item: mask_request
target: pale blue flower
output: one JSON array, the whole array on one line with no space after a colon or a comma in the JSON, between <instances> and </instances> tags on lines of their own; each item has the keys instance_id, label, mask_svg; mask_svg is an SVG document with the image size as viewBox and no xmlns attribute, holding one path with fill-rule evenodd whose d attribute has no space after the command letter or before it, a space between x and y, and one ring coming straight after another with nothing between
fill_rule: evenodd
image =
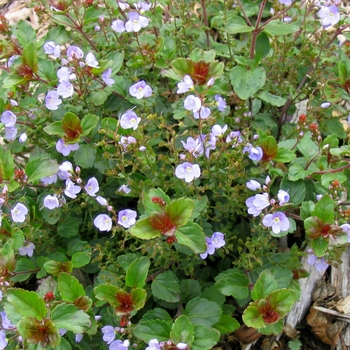
<instances>
[{"instance_id":1,"label":"pale blue flower","mask_svg":"<svg viewBox=\"0 0 350 350\"><path fill-rule=\"evenodd\" d=\"M140 81L130 86L129 91L130 95L137 98L137 99L141 99L144 97L150 97L152 94L152 89L149 85L145 84L147 83L143 80Z\"/></svg>"},{"instance_id":2,"label":"pale blue flower","mask_svg":"<svg viewBox=\"0 0 350 350\"><path fill-rule=\"evenodd\" d=\"M115 80L110 78L110 77L112 73L112 69L110 68L109 68L103 72L102 75L102 80L104 81L107 86L112 86L115 82Z\"/></svg>"},{"instance_id":3,"label":"pale blue flower","mask_svg":"<svg viewBox=\"0 0 350 350\"><path fill-rule=\"evenodd\" d=\"M65 80L64 79L57 87L57 94L63 98L68 98L73 96L74 90L74 86L69 81Z\"/></svg>"},{"instance_id":4,"label":"pale blue flower","mask_svg":"<svg viewBox=\"0 0 350 350\"><path fill-rule=\"evenodd\" d=\"M58 177L62 180L66 180L72 176L73 172L73 166L69 161L65 161L59 166L59 170L57 174Z\"/></svg>"},{"instance_id":5,"label":"pale blue flower","mask_svg":"<svg viewBox=\"0 0 350 350\"><path fill-rule=\"evenodd\" d=\"M255 196L248 198L245 202L248 208L248 213L254 216L255 217L259 215L262 211L262 210L270 205L270 201L269 196L266 192L262 194L256 194Z\"/></svg>"},{"instance_id":6,"label":"pale blue flower","mask_svg":"<svg viewBox=\"0 0 350 350\"><path fill-rule=\"evenodd\" d=\"M323 273L325 272L329 265L326 261L324 257L317 257L317 256L313 254L313 250L309 248L308 253L309 254L310 254L307 260L307 262L310 266L314 266L318 272Z\"/></svg>"},{"instance_id":7,"label":"pale blue flower","mask_svg":"<svg viewBox=\"0 0 350 350\"><path fill-rule=\"evenodd\" d=\"M136 114L136 113L131 110L128 110L121 116L120 121L120 126L124 129L128 129L133 128L131 129L136 130L141 120Z\"/></svg>"},{"instance_id":8,"label":"pale blue flower","mask_svg":"<svg viewBox=\"0 0 350 350\"><path fill-rule=\"evenodd\" d=\"M136 144L137 142L135 138L131 136L122 136L119 143L120 144L123 146L123 150L126 151L127 151L128 146L132 144Z\"/></svg>"},{"instance_id":9,"label":"pale blue flower","mask_svg":"<svg viewBox=\"0 0 350 350\"><path fill-rule=\"evenodd\" d=\"M262 221L262 224L267 227L271 227L274 234L278 234L282 231L285 232L286 230L287 232L290 227L290 223L288 219L284 213L280 212L276 212L274 213L265 215Z\"/></svg>"},{"instance_id":10,"label":"pale blue flower","mask_svg":"<svg viewBox=\"0 0 350 350\"><path fill-rule=\"evenodd\" d=\"M57 110L59 105L63 102L62 101L59 97L59 95L56 90L52 90L48 92L45 98L45 107L51 110Z\"/></svg>"},{"instance_id":11,"label":"pale blue flower","mask_svg":"<svg viewBox=\"0 0 350 350\"><path fill-rule=\"evenodd\" d=\"M200 168L198 164L192 164L188 162L184 162L176 167L175 172L175 176L180 179L184 179L186 181L185 182L189 183L200 176L201 172Z\"/></svg>"},{"instance_id":12,"label":"pale blue flower","mask_svg":"<svg viewBox=\"0 0 350 350\"><path fill-rule=\"evenodd\" d=\"M211 112L210 108L204 106L200 106L202 107L197 111L194 112L193 117L196 119L206 119L210 116Z\"/></svg>"},{"instance_id":13,"label":"pale blue flower","mask_svg":"<svg viewBox=\"0 0 350 350\"><path fill-rule=\"evenodd\" d=\"M101 231L110 231L112 227L112 220L108 215L104 214L99 214L94 220L94 226L100 230Z\"/></svg>"},{"instance_id":14,"label":"pale blue flower","mask_svg":"<svg viewBox=\"0 0 350 350\"><path fill-rule=\"evenodd\" d=\"M94 177L89 179L85 187L84 188L85 190L90 196L95 197L97 192L99 191L99 185L97 179Z\"/></svg>"},{"instance_id":15,"label":"pale blue flower","mask_svg":"<svg viewBox=\"0 0 350 350\"><path fill-rule=\"evenodd\" d=\"M43 47L44 49L45 54L52 55L57 58L61 57L60 56L60 46L55 44L53 41L48 41L50 42L46 42Z\"/></svg>"},{"instance_id":16,"label":"pale blue flower","mask_svg":"<svg viewBox=\"0 0 350 350\"><path fill-rule=\"evenodd\" d=\"M34 252L35 246L32 242L27 242L27 244L19 248L18 249L19 254L22 256L26 256L32 257Z\"/></svg>"},{"instance_id":17,"label":"pale blue flower","mask_svg":"<svg viewBox=\"0 0 350 350\"><path fill-rule=\"evenodd\" d=\"M244 147L243 152L244 153L248 152L248 156L251 160L255 161L259 161L262 159L263 155L263 151L261 147L253 147L252 145L248 144Z\"/></svg>"},{"instance_id":18,"label":"pale blue flower","mask_svg":"<svg viewBox=\"0 0 350 350\"><path fill-rule=\"evenodd\" d=\"M199 97L192 95L190 95L186 97L184 101L184 107L185 109L193 112L194 113L199 111L202 105L201 101Z\"/></svg>"},{"instance_id":19,"label":"pale blue flower","mask_svg":"<svg viewBox=\"0 0 350 350\"><path fill-rule=\"evenodd\" d=\"M189 91L192 89L193 89L194 84L192 79L189 75L185 75L183 78L183 80L177 84L178 88L177 93L178 94L184 93Z\"/></svg>"},{"instance_id":20,"label":"pale blue flower","mask_svg":"<svg viewBox=\"0 0 350 350\"><path fill-rule=\"evenodd\" d=\"M2 113L0 120L4 125L6 127L13 127L16 123L17 118L15 114L12 112L8 110L7 110Z\"/></svg>"},{"instance_id":21,"label":"pale blue flower","mask_svg":"<svg viewBox=\"0 0 350 350\"><path fill-rule=\"evenodd\" d=\"M137 212L129 209L124 209L126 210L119 211L118 216L118 224L119 224L125 228L129 228L130 227L136 223Z\"/></svg>"},{"instance_id":22,"label":"pale blue flower","mask_svg":"<svg viewBox=\"0 0 350 350\"><path fill-rule=\"evenodd\" d=\"M57 175L55 174L53 175L41 178L40 180L46 185L52 184L56 182L57 182Z\"/></svg>"},{"instance_id":23,"label":"pale blue flower","mask_svg":"<svg viewBox=\"0 0 350 350\"><path fill-rule=\"evenodd\" d=\"M77 194L80 193L81 189L81 187L74 184L74 182L69 179L67 179L65 183L66 187L65 191L64 189L64 194L68 197L72 199L75 199Z\"/></svg>"},{"instance_id":24,"label":"pale blue flower","mask_svg":"<svg viewBox=\"0 0 350 350\"><path fill-rule=\"evenodd\" d=\"M46 208L50 210L52 210L59 207L60 205L59 199L58 198L56 194L52 195L48 195L44 198L43 205Z\"/></svg>"},{"instance_id":25,"label":"pale blue flower","mask_svg":"<svg viewBox=\"0 0 350 350\"><path fill-rule=\"evenodd\" d=\"M21 143L25 143L28 139L28 137L26 133L21 133L18 139L19 142Z\"/></svg>"},{"instance_id":26,"label":"pale blue flower","mask_svg":"<svg viewBox=\"0 0 350 350\"><path fill-rule=\"evenodd\" d=\"M90 67L95 68L99 68L98 61L97 62L95 55L91 52L87 54L85 60L86 65L88 65Z\"/></svg>"},{"instance_id":27,"label":"pale blue flower","mask_svg":"<svg viewBox=\"0 0 350 350\"><path fill-rule=\"evenodd\" d=\"M279 203L281 206L288 202L289 202L290 198L290 196L287 192L283 190L279 190L277 196L280 203Z\"/></svg>"},{"instance_id":28,"label":"pale blue flower","mask_svg":"<svg viewBox=\"0 0 350 350\"><path fill-rule=\"evenodd\" d=\"M4 136L6 140L12 141L15 140L17 134L17 130L18 131L16 127L12 126L10 127L5 127L5 136Z\"/></svg>"},{"instance_id":29,"label":"pale blue flower","mask_svg":"<svg viewBox=\"0 0 350 350\"><path fill-rule=\"evenodd\" d=\"M124 32L125 30L124 22L118 19L112 22L111 27L115 32L120 33Z\"/></svg>"},{"instance_id":30,"label":"pale blue flower","mask_svg":"<svg viewBox=\"0 0 350 350\"><path fill-rule=\"evenodd\" d=\"M138 32L142 29L140 28L145 28L147 27L149 23L149 19L143 16L140 16L137 12L133 12L133 11L128 14L129 19L125 24L125 28L127 32Z\"/></svg>"},{"instance_id":31,"label":"pale blue flower","mask_svg":"<svg viewBox=\"0 0 350 350\"><path fill-rule=\"evenodd\" d=\"M113 326L107 325L108 326L104 326L101 330L103 334L103 341L104 341L108 344L112 343L114 341L116 333L115 335L115 331Z\"/></svg>"},{"instance_id":32,"label":"pale blue flower","mask_svg":"<svg viewBox=\"0 0 350 350\"><path fill-rule=\"evenodd\" d=\"M260 183L255 180L251 180L246 183L247 188L254 191L261 189L261 187Z\"/></svg>"},{"instance_id":33,"label":"pale blue flower","mask_svg":"<svg viewBox=\"0 0 350 350\"><path fill-rule=\"evenodd\" d=\"M219 111L224 112L227 106L227 104L225 100L220 96L222 95L217 95L219 94L215 95L215 98L217 106Z\"/></svg>"},{"instance_id":34,"label":"pale blue flower","mask_svg":"<svg viewBox=\"0 0 350 350\"><path fill-rule=\"evenodd\" d=\"M61 67L57 72L56 74L59 79L59 82L68 81L76 79L76 75L73 73L71 68L67 67Z\"/></svg>"},{"instance_id":35,"label":"pale blue flower","mask_svg":"<svg viewBox=\"0 0 350 350\"><path fill-rule=\"evenodd\" d=\"M161 350L160 344L158 340L156 339L151 339L148 344L148 347L144 350Z\"/></svg>"},{"instance_id":36,"label":"pale blue flower","mask_svg":"<svg viewBox=\"0 0 350 350\"><path fill-rule=\"evenodd\" d=\"M75 337L75 341L76 343L80 343L83 338L83 334L79 333L80 334L76 334Z\"/></svg>"},{"instance_id":37,"label":"pale blue flower","mask_svg":"<svg viewBox=\"0 0 350 350\"><path fill-rule=\"evenodd\" d=\"M96 199L96 200L100 205L104 206L108 206L108 202L105 198L101 196L97 196Z\"/></svg>"},{"instance_id":38,"label":"pale blue flower","mask_svg":"<svg viewBox=\"0 0 350 350\"><path fill-rule=\"evenodd\" d=\"M25 221L25 217L28 213L28 209L27 208L24 204L20 203L17 203L11 210L11 217L13 222L17 222L21 223Z\"/></svg>"},{"instance_id":39,"label":"pale blue flower","mask_svg":"<svg viewBox=\"0 0 350 350\"><path fill-rule=\"evenodd\" d=\"M68 47L67 52L68 61L79 60L83 58L84 54L82 50L79 47L71 45L71 46Z\"/></svg>"},{"instance_id":40,"label":"pale blue flower","mask_svg":"<svg viewBox=\"0 0 350 350\"><path fill-rule=\"evenodd\" d=\"M329 5L331 6L325 6L320 9L317 13L317 15L320 19L321 24L325 27L333 26L337 24L340 20L340 14L337 6L333 5Z\"/></svg>"},{"instance_id":41,"label":"pale blue flower","mask_svg":"<svg viewBox=\"0 0 350 350\"><path fill-rule=\"evenodd\" d=\"M60 139L56 144L56 150L64 156L68 156L70 153L79 149L79 145L78 143L72 144L66 144L63 139Z\"/></svg>"}]
</instances>

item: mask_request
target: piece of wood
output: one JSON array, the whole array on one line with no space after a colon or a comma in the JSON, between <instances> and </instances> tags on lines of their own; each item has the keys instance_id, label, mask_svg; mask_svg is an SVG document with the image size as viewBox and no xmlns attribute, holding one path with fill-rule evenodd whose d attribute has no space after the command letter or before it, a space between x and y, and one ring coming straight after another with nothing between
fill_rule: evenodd
<instances>
[{"instance_id":1,"label":"piece of wood","mask_svg":"<svg viewBox=\"0 0 350 350\"><path fill-rule=\"evenodd\" d=\"M350 280L350 246L341 256L342 263L337 267L332 267L331 274L331 282L335 290L336 295L340 298L344 299L350 295L350 290L349 286ZM350 327L346 326L341 333L337 345L336 350L343 350L345 346L350 348Z\"/></svg>"},{"instance_id":2,"label":"piece of wood","mask_svg":"<svg viewBox=\"0 0 350 350\"><path fill-rule=\"evenodd\" d=\"M289 325L294 328L302 320L309 309L312 301L312 295L318 283L322 278L325 272L318 272L314 266L310 266L307 262L308 255L306 254L302 259L302 268L310 273L309 277L300 279L299 281L301 290L301 296L300 300L296 303L288 314L285 323ZM305 253L309 248L308 246L305 250Z\"/></svg>"}]
</instances>

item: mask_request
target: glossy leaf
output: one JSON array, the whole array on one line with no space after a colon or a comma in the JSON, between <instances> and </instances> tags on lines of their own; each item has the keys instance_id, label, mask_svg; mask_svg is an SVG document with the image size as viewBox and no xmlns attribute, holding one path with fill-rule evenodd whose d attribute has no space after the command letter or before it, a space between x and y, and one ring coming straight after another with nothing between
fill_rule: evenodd
<instances>
[{"instance_id":1,"label":"glossy leaf","mask_svg":"<svg viewBox=\"0 0 350 350\"><path fill-rule=\"evenodd\" d=\"M184 313L190 320L194 325L202 325L210 327L218 322L219 322L222 312L221 308L219 307L217 303L208 300L204 298L197 297L188 302L184 311Z\"/></svg>"},{"instance_id":2,"label":"glossy leaf","mask_svg":"<svg viewBox=\"0 0 350 350\"><path fill-rule=\"evenodd\" d=\"M180 199L173 200L170 204L166 206L165 210L166 214L168 214L170 218L171 222L175 224L177 228L186 225L193 212L194 208L194 201L190 199L186 198L178 198Z\"/></svg>"},{"instance_id":3,"label":"glossy leaf","mask_svg":"<svg viewBox=\"0 0 350 350\"><path fill-rule=\"evenodd\" d=\"M171 323L158 319L154 319L152 320L148 320L138 324L133 330L133 334L138 338L142 340L147 343L152 339L156 339L161 342L161 341L165 341L169 340L170 336L171 327Z\"/></svg>"},{"instance_id":4,"label":"glossy leaf","mask_svg":"<svg viewBox=\"0 0 350 350\"><path fill-rule=\"evenodd\" d=\"M191 221L184 226L177 228L175 232L176 239L179 244L186 246L193 250L197 254L204 253L206 250L205 236L203 231L201 227L197 224Z\"/></svg>"},{"instance_id":5,"label":"glossy leaf","mask_svg":"<svg viewBox=\"0 0 350 350\"><path fill-rule=\"evenodd\" d=\"M112 306L116 307L120 305L120 303L116 298L116 294L122 290L114 285L110 285L102 284L94 288L94 292L95 296L97 299L106 301Z\"/></svg>"},{"instance_id":6,"label":"glossy leaf","mask_svg":"<svg viewBox=\"0 0 350 350\"><path fill-rule=\"evenodd\" d=\"M91 326L90 318L88 314L71 304L66 304L58 304L51 312L51 319L55 325L59 329L66 329L75 333L82 333Z\"/></svg>"},{"instance_id":7,"label":"glossy leaf","mask_svg":"<svg viewBox=\"0 0 350 350\"><path fill-rule=\"evenodd\" d=\"M67 273L63 272L59 274L58 279L58 289L62 299L68 302L73 302L78 298L85 295L85 291L83 287L77 279L73 276Z\"/></svg>"},{"instance_id":8,"label":"glossy leaf","mask_svg":"<svg viewBox=\"0 0 350 350\"><path fill-rule=\"evenodd\" d=\"M138 220L135 225L130 228L129 230L130 234L138 238L147 240L155 238L160 236L161 234L162 233L158 230L152 227L150 223L150 218L143 218L145 219Z\"/></svg>"},{"instance_id":9,"label":"glossy leaf","mask_svg":"<svg viewBox=\"0 0 350 350\"><path fill-rule=\"evenodd\" d=\"M272 292L277 289L277 282L270 270L266 270L261 273L258 279L255 284L253 289L251 292L252 299L255 301L263 298Z\"/></svg>"},{"instance_id":10,"label":"glossy leaf","mask_svg":"<svg viewBox=\"0 0 350 350\"><path fill-rule=\"evenodd\" d=\"M204 325L196 325L195 328L195 338L192 344L191 345L191 350L208 350L212 349L219 340L220 338L220 332L215 329L203 326Z\"/></svg>"},{"instance_id":11,"label":"glossy leaf","mask_svg":"<svg viewBox=\"0 0 350 350\"><path fill-rule=\"evenodd\" d=\"M46 306L44 301L37 293L28 291L18 288L8 288L7 291L7 301L13 305L16 309L18 313L19 313L23 316L30 316L34 317L40 321L46 316L47 312Z\"/></svg>"},{"instance_id":12,"label":"glossy leaf","mask_svg":"<svg viewBox=\"0 0 350 350\"><path fill-rule=\"evenodd\" d=\"M253 70L248 70L247 68L238 66L231 68L230 75L230 80L238 97L244 100L248 99L248 98L253 96L257 91L265 85L266 75L265 71L263 67L259 67Z\"/></svg>"},{"instance_id":13,"label":"glossy leaf","mask_svg":"<svg viewBox=\"0 0 350 350\"><path fill-rule=\"evenodd\" d=\"M153 295L158 298L165 301L172 303L179 302L180 298L180 284L178 279L175 274L171 271L167 271L162 273L155 277L153 281L151 286Z\"/></svg>"},{"instance_id":14,"label":"glossy leaf","mask_svg":"<svg viewBox=\"0 0 350 350\"><path fill-rule=\"evenodd\" d=\"M150 265L150 261L148 257L141 257L132 262L126 272L125 282L128 287L137 288L143 288L146 282L146 277L147 279L148 272Z\"/></svg>"},{"instance_id":15,"label":"glossy leaf","mask_svg":"<svg viewBox=\"0 0 350 350\"><path fill-rule=\"evenodd\" d=\"M177 344L178 343L185 343L189 345L193 342L194 338L194 326L186 315L180 315L174 322L174 323L171 330L170 337L173 343Z\"/></svg>"}]
</instances>

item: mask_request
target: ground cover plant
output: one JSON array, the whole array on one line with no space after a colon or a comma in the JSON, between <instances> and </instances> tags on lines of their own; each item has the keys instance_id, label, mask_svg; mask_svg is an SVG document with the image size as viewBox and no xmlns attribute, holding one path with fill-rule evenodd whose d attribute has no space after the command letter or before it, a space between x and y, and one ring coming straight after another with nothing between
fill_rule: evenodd
<instances>
[{"instance_id":1,"label":"ground cover plant","mask_svg":"<svg viewBox=\"0 0 350 350\"><path fill-rule=\"evenodd\" d=\"M278 335L283 332L284 318L300 297L299 279L309 276L301 267L302 255L320 272L341 263L340 256L347 248L350 233L348 201L350 154L347 135L350 68L347 32L350 22L339 1L243 0L122 2L114 0L45 0L31 2L41 23L47 26L45 34L36 31L24 20L11 27L4 15L0 15L0 131L2 138L0 150L0 308L1 312L0 349L184 349L199 350L212 349L243 324L256 329L259 335ZM288 340L290 348L299 350L301 343L297 336Z\"/></svg>"}]
</instances>

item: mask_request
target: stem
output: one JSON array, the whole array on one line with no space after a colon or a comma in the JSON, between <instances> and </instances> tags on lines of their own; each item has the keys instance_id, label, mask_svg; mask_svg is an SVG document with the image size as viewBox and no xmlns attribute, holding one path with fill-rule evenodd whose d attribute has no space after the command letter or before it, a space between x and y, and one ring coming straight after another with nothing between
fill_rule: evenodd
<instances>
[{"instance_id":1,"label":"stem","mask_svg":"<svg viewBox=\"0 0 350 350\"><path fill-rule=\"evenodd\" d=\"M250 59L253 59L254 57L256 44L257 36L258 36L260 32L262 27L260 29L259 27L262 17L263 11L265 7L267 0L263 0L260 6L260 7L256 23L254 31L252 33L252 41L250 49Z\"/></svg>"},{"instance_id":2,"label":"stem","mask_svg":"<svg viewBox=\"0 0 350 350\"><path fill-rule=\"evenodd\" d=\"M208 49L210 46L210 39L209 26L207 14L205 2L205 0L201 0L202 9L203 11L203 15L204 23L206 27L205 31L206 35L206 42Z\"/></svg>"},{"instance_id":3,"label":"stem","mask_svg":"<svg viewBox=\"0 0 350 350\"><path fill-rule=\"evenodd\" d=\"M71 17L69 13L66 13L66 17L71 20L74 25L75 29L79 31L82 35L92 47L97 53L98 51L98 50L94 43L91 40L87 35L82 29L82 25L80 25Z\"/></svg>"},{"instance_id":4,"label":"stem","mask_svg":"<svg viewBox=\"0 0 350 350\"><path fill-rule=\"evenodd\" d=\"M312 174L320 174L335 173L340 172L348 168L350 168L350 163L346 165L336 169L333 169L321 171L317 171Z\"/></svg>"}]
</instances>

